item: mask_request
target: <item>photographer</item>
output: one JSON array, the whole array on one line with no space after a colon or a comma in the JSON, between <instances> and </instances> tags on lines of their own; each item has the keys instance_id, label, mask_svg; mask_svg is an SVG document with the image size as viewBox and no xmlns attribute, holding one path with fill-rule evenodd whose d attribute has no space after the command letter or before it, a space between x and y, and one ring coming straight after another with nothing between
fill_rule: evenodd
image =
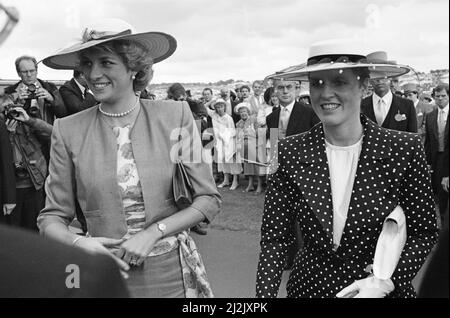
<instances>
[{"instance_id":1,"label":"photographer","mask_svg":"<svg viewBox=\"0 0 450 318\"><path fill-rule=\"evenodd\" d=\"M35 58L31 56L21 56L16 59L15 64L17 72L22 81L8 87L6 87L4 92L12 97L14 103L23 105L24 109L33 108L39 116L37 117L52 125L55 118L60 118L67 115L67 111L57 88L54 84L42 80L37 78L37 74L38 70L37 66L37 62Z\"/></svg>"},{"instance_id":2,"label":"photographer","mask_svg":"<svg viewBox=\"0 0 450 318\"><path fill-rule=\"evenodd\" d=\"M47 162L44 156L43 149L45 145L49 143L52 130L52 126L39 118L32 117L23 107L15 105L7 105L4 102L0 108L0 120L5 121L7 129L9 141L12 149L12 159L15 174L16 206L10 213L10 224L37 231L36 219L40 211L44 206L44 194L43 185L48 172L47 167Z\"/></svg>"}]
</instances>

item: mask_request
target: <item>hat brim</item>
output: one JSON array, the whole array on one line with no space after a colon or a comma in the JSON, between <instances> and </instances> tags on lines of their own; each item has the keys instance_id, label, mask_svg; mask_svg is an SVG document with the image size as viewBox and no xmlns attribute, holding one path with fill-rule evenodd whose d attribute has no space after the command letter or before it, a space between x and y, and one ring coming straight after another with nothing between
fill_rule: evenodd
<instances>
[{"instance_id":1,"label":"hat brim","mask_svg":"<svg viewBox=\"0 0 450 318\"><path fill-rule=\"evenodd\" d=\"M142 43L149 49L149 53L152 58L154 63L157 63L169 57L175 52L177 45L175 38L170 35L160 32L147 32L141 33L123 35L85 42L78 42L57 52L57 53L42 60L43 64L54 69L76 69L79 65L79 60L78 53L83 50L103 43L121 39L132 40Z\"/></svg>"},{"instance_id":2,"label":"hat brim","mask_svg":"<svg viewBox=\"0 0 450 318\"><path fill-rule=\"evenodd\" d=\"M239 104L236 106L234 111L237 113L237 111L238 113L240 109L245 108L250 111L251 110L251 106L248 104L241 104L243 103Z\"/></svg>"},{"instance_id":3,"label":"hat brim","mask_svg":"<svg viewBox=\"0 0 450 318\"><path fill-rule=\"evenodd\" d=\"M316 72L331 70L336 70L358 68L368 68L370 73L370 78L376 79L377 78L388 78L397 77L406 74L410 71L409 67L403 65L363 63L333 63L323 63L300 67L297 69L285 72L278 72L267 77L267 78L272 79L307 81L309 80L309 74Z\"/></svg>"}]
</instances>

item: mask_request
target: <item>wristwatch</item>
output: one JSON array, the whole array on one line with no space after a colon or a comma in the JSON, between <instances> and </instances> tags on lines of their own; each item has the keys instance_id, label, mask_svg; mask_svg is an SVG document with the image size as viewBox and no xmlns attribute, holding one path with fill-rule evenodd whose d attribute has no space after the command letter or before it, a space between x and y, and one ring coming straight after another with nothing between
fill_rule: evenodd
<instances>
[{"instance_id":1,"label":"wristwatch","mask_svg":"<svg viewBox=\"0 0 450 318\"><path fill-rule=\"evenodd\" d=\"M165 235L166 227L167 226L163 223L156 222L157 228L162 234L163 238Z\"/></svg>"}]
</instances>

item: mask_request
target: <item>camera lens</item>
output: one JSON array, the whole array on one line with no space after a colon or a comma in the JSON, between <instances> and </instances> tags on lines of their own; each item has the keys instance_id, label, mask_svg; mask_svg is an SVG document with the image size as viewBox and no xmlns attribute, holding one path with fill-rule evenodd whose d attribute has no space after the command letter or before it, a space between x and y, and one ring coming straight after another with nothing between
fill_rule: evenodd
<instances>
[{"instance_id":1,"label":"camera lens","mask_svg":"<svg viewBox=\"0 0 450 318\"><path fill-rule=\"evenodd\" d=\"M28 87L28 91L32 93L36 91L36 86L33 84L29 84Z\"/></svg>"}]
</instances>

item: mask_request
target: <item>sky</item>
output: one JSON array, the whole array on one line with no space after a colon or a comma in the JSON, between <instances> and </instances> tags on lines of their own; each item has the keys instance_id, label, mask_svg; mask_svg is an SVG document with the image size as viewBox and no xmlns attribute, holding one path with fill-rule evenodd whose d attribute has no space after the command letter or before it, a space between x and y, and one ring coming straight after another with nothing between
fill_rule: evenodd
<instances>
[{"instance_id":1,"label":"sky","mask_svg":"<svg viewBox=\"0 0 450 318\"><path fill-rule=\"evenodd\" d=\"M3 4L16 7L20 13L20 21L10 36L0 48L0 79L18 79L14 64L15 57L25 54L30 54L41 60L80 36L84 25L101 18L120 18L130 23L139 31L160 31L171 34L177 39L177 49L171 57L153 66L155 71L152 83L191 82L214 82L219 80L236 79L248 81L260 79L283 68L305 62L308 56L308 48L313 43L330 39L352 38L360 42L367 51L387 51L389 60L408 65L421 72L428 72L433 69L449 69L449 0L223 0L44 0L0 0ZM70 79L71 72L51 69L40 63L37 77L48 80ZM0 16L0 23L4 22L4 16Z\"/></svg>"}]
</instances>

